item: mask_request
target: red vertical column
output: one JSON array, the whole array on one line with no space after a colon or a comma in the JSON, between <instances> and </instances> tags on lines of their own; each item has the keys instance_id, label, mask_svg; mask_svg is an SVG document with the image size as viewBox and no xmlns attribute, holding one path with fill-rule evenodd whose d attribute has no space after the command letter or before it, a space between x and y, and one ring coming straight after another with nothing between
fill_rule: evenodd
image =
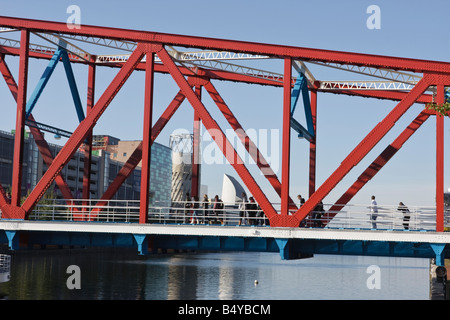
<instances>
[{"instance_id":1,"label":"red vertical column","mask_svg":"<svg viewBox=\"0 0 450 320\"><path fill-rule=\"evenodd\" d=\"M92 129L86 138L85 145L84 155L83 188L83 199L90 199L90 181L91 171L92 149ZM87 115L91 110L94 105L95 87L95 76L96 68L94 63L89 64L88 77L87 102L86 113Z\"/></svg>"},{"instance_id":2,"label":"red vertical column","mask_svg":"<svg viewBox=\"0 0 450 320\"><path fill-rule=\"evenodd\" d=\"M292 62L292 58L285 58L284 65L284 73L283 96L283 118L282 141L282 169L281 192L281 216L288 216L289 200L290 169L290 132L291 128L290 124L291 120L291 94Z\"/></svg>"},{"instance_id":3,"label":"red vertical column","mask_svg":"<svg viewBox=\"0 0 450 320\"><path fill-rule=\"evenodd\" d=\"M147 52L146 61L145 88L144 113L143 136L142 159L141 184L140 197L140 214L139 223L147 223L148 219L149 200L150 188L150 174L151 152L151 138L152 118L153 96L154 70L154 52Z\"/></svg>"},{"instance_id":4,"label":"red vertical column","mask_svg":"<svg viewBox=\"0 0 450 320\"><path fill-rule=\"evenodd\" d=\"M194 112L193 138L192 170L191 191L191 196L195 196L199 197L200 185L200 126L201 122L199 114L195 110ZM195 88L195 92L201 101L201 96L202 86L196 84Z\"/></svg>"},{"instance_id":5,"label":"red vertical column","mask_svg":"<svg viewBox=\"0 0 450 320\"><path fill-rule=\"evenodd\" d=\"M436 114L436 179L436 232L444 232L444 116ZM437 104L443 104L445 99L444 96L444 87L441 83L437 87L437 93L436 100Z\"/></svg>"},{"instance_id":6,"label":"red vertical column","mask_svg":"<svg viewBox=\"0 0 450 320\"><path fill-rule=\"evenodd\" d=\"M315 192L316 174L316 154L317 120L317 90L311 90L311 111L314 130L314 140L310 144L310 151L309 174L309 197Z\"/></svg>"},{"instance_id":7,"label":"red vertical column","mask_svg":"<svg viewBox=\"0 0 450 320\"><path fill-rule=\"evenodd\" d=\"M18 85L17 108L16 118L15 137L14 148L13 171L11 201L12 206L20 206L20 202L22 181L23 148L24 142L25 117L26 111L27 86L28 68L28 63L29 53L28 49L29 45L29 30L22 30L21 33L20 58L19 67L19 81Z\"/></svg>"}]
</instances>

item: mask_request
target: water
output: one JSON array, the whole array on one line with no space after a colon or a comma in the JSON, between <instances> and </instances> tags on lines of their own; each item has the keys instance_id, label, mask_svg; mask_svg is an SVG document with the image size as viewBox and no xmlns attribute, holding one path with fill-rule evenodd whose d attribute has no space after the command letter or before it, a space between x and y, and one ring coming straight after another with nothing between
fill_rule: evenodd
<instances>
[{"instance_id":1,"label":"water","mask_svg":"<svg viewBox=\"0 0 450 320\"><path fill-rule=\"evenodd\" d=\"M231 300L289 300L318 299L326 300L393 299L409 300L414 299L429 300L429 259L346 256L318 255L309 259L285 261L280 259L278 254L270 253L189 253L150 255L145 257L139 256L134 252L78 250L51 250L13 253L11 265L11 281L0 284L0 295L9 300L86 299L157 300ZM68 290L66 281L72 275L66 272L69 265L79 265L81 289ZM367 271L372 264L379 267L380 288L369 289L367 283L372 274Z\"/></svg>"}]
</instances>

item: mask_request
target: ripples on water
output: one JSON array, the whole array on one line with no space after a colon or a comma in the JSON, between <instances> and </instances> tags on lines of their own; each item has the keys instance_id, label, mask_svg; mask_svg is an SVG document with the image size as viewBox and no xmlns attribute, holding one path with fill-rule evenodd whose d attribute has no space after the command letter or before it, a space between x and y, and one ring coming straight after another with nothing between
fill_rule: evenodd
<instances>
[{"instance_id":1,"label":"ripples on water","mask_svg":"<svg viewBox=\"0 0 450 320\"><path fill-rule=\"evenodd\" d=\"M283 261L278 254L268 253L190 253L151 255L142 258L134 252L107 252L84 250L60 251L43 251L14 253L12 262L11 281L0 285L0 293L7 299L116 299L149 300L214 300L225 299L241 300L344 299L348 300L367 299L429 299L429 259L317 255L311 259ZM67 267L74 264L81 268L81 290L67 290L66 281L70 275L66 273ZM381 289L368 289L366 282L369 276L366 269L372 264L380 267Z\"/></svg>"}]
</instances>

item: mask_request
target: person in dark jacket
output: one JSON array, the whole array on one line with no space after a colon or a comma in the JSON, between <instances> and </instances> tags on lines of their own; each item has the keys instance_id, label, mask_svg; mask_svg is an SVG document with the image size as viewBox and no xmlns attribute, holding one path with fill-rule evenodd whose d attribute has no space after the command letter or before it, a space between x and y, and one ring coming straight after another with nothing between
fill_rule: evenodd
<instances>
[{"instance_id":1,"label":"person in dark jacket","mask_svg":"<svg viewBox=\"0 0 450 320\"><path fill-rule=\"evenodd\" d=\"M251 225L257 225L256 215L257 211L257 205L253 197L249 197L249 202L246 207L246 210L250 226Z\"/></svg>"},{"instance_id":2,"label":"person in dark jacket","mask_svg":"<svg viewBox=\"0 0 450 320\"><path fill-rule=\"evenodd\" d=\"M321 219L324 213L324 210L323 203L321 200L320 203L315 206L313 213L313 223L314 227L317 227L322 228L323 226Z\"/></svg>"},{"instance_id":3,"label":"person in dark jacket","mask_svg":"<svg viewBox=\"0 0 450 320\"><path fill-rule=\"evenodd\" d=\"M410 213L409 209L405 206L403 202L400 202L397 210L403 214L403 225L405 230L407 230L409 229Z\"/></svg>"}]
</instances>

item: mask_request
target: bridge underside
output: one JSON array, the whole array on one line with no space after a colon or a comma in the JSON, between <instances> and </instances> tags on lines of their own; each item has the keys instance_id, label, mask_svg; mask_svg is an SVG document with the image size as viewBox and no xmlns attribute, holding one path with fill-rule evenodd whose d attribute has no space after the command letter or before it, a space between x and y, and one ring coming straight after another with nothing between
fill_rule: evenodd
<instances>
[{"instance_id":1,"label":"bridge underside","mask_svg":"<svg viewBox=\"0 0 450 320\"><path fill-rule=\"evenodd\" d=\"M227 251L234 251L243 252L247 251L280 253L281 258L286 260L312 257L317 254L355 255L368 256L406 257L421 258L436 258L436 254L431 244L426 243L349 240L294 239L257 238L243 237L201 236L148 235L144 238L138 238L132 234L95 233L91 234L76 232L65 232L19 231L11 243L6 233L0 234L0 244L10 245L13 250L53 247L77 248L82 247L91 248L96 247L135 248L141 254L165 252L173 250L206 251L216 252ZM443 250L443 257L450 257L450 249Z\"/></svg>"}]
</instances>

